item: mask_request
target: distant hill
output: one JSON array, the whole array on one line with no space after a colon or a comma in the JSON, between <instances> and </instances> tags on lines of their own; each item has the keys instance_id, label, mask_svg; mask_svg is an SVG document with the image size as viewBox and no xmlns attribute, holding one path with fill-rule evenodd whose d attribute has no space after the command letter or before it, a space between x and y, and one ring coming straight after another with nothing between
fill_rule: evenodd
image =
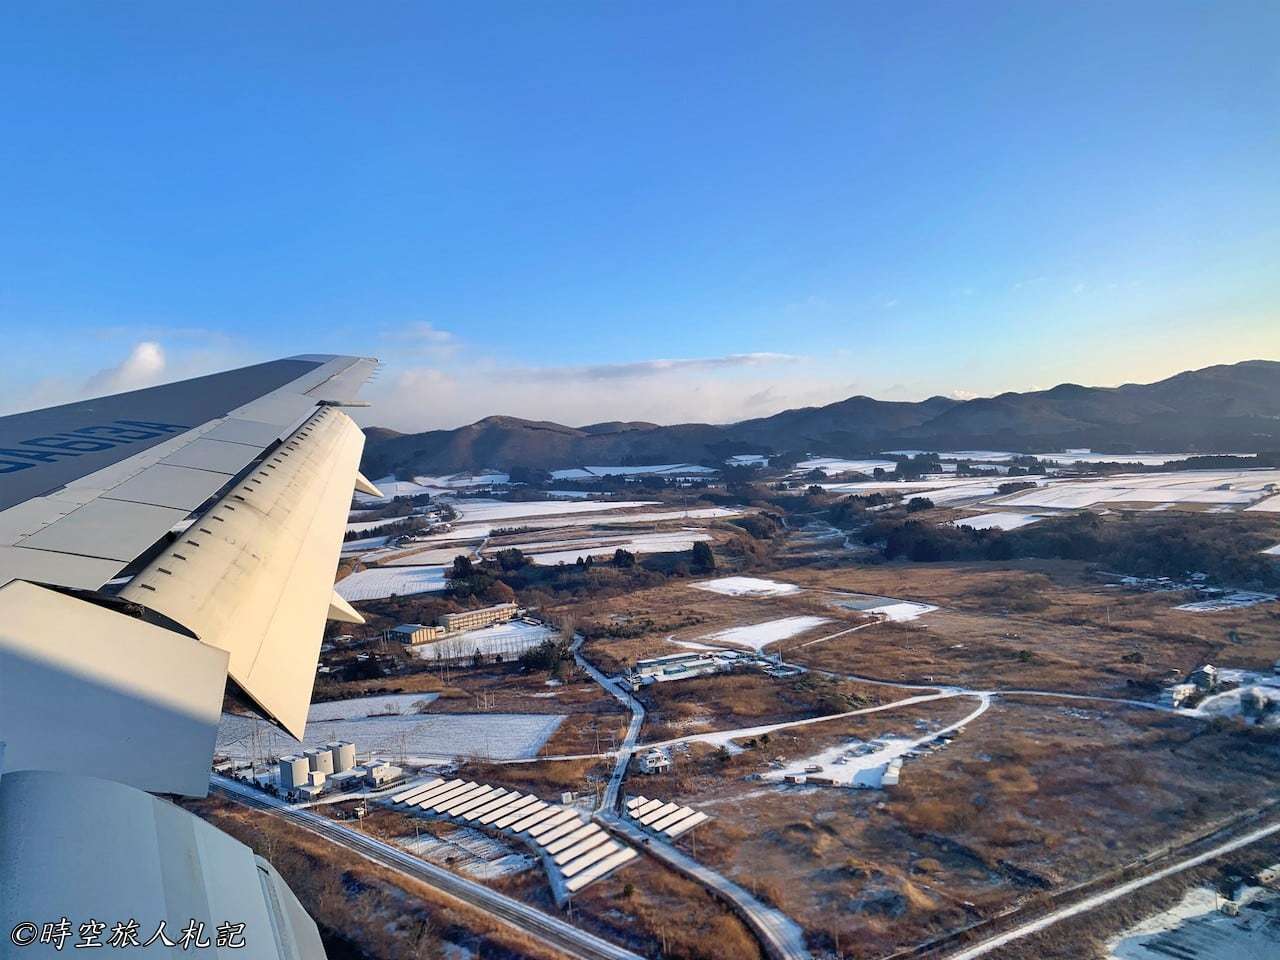
<instances>
[{"instance_id":1,"label":"distant hill","mask_svg":"<svg viewBox=\"0 0 1280 960\"><path fill-rule=\"evenodd\" d=\"M457 429L405 434L377 427L366 430L365 472L372 477L398 470L437 475L478 468L523 466L546 469L595 464L697 462L716 464L733 453L794 452L847 456L900 448L943 450L986 448L1030 452L1079 447L1108 451L1252 451L1280 449L1280 362L1255 360L1185 372L1155 383L1104 388L1065 384L1046 390L961 401L936 396L920 402L888 402L860 395L824 406L788 410L771 416L726 425L690 424L663 426L642 422L608 422L579 427L508 417L490 417Z\"/></svg>"}]
</instances>

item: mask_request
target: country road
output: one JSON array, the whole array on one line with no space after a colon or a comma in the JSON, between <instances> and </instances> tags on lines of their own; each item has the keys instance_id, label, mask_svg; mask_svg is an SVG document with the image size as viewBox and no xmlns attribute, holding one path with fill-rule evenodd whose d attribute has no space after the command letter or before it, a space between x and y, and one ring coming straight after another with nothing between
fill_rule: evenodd
<instances>
[{"instance_id":1,"label":"country road","mask_svg":"<svg viewBox=\"0 0 1280 960\"><path fill-rule=\"evenodd\" d=\"M764 942L768 955L779 960L808 960L811 955L806 947L803 929L779 910L762 903L748 892L716 871L698 862L670 843L654 839L632 823L610 811L602 810L596 814L596 819L637 847L706 886L737 907Z\"/></svg>"},{"instance_id":2,"label":"country road","mask_svg":"<svg viewBox=\"0 0 1280 960\"><path fill-rule=\"evenodd\" d=\"M567 922L375 839L314 813L294 809L239 782L215 775L211 780L211 792L238 803L275 815L375 863L425 883L447 895L468 904L561 952L570 957L585 960L643 960L639 955L602 939Z\"/></svg>"},{"instance_id":3,"label":"country road","mask_svg":"<svg viewBox=\"0 0 1280 960\"><path fill-rule=\"evenodd\" d=\"M617 807L619 793L629 765L645 716L644 708L637 700L607 677L582 654L580 649L585 639L584 635L576 634L571 648L576 664L591 676L595 682L627 708L631 715L626 734L615 755L615 765L601 802L602 809L613 812Z\"/></svg>"}]
</instances>

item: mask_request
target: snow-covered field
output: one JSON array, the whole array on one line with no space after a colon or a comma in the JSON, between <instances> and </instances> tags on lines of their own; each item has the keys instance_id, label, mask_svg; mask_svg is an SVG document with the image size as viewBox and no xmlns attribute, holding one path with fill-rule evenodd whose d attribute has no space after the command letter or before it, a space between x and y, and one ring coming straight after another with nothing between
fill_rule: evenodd
<instances>
[{"instance_id":1,"label":"snow-covered field","mask_svg":"<svg viewBox=\"0 0 1280 960\"><path fill-rule=\"evenodd\" d=\"M535 756L565 718L560 714L414 714L347 719L309 723L302 743L295 740L265 720L224 714L219 726L216 753L235 759L250 759L254 753L280 755L337 740L352 741L361 757L372 754L396 761L403 755L408 761L425 763L458 757L478 757L488 759L525 759Z\"/></svg>"},{"instance_id":2,"label":"snow-covered field","mask_svg":"<svg viewBox=\"0 0 1280 960\"><path fill-rule=\"evenodd\" d=\"M1259 470L1201 471L1175 471L1157 474L1129 474L1097 479L1067 480L1015 494L1000 501L1005 505L1017 507L1045 507L1061 509L1079 509L1099 504L1143 503L1198 504L1220 505L1241 509L1270 497L1280 485L1280 469Z\"/></svg>"},{"instance_id":3,"label":"snow-covered field","mask_svg":"<svg viewBox=\"0 0 1280 960\"><path fill-rule=\"evenodd\" d=\"M1280 556L1280 544L1276 545L1261 551L1263 554L1275 556Z\"/></svg>"},{"instance_id":4,"label":"snow-covered field","mask_svg":"<svg viewBox=\"0 0 1280 960\"><path fill-rule=\"evenodd\" d=\"M952 521L952 525L959 527L968 527L976 530L991 529L1012 530L1044 519L1043 515L1023 513L1001 513L997 512L962 518Z\"/></svg>"},{"instance_id":5,"label":"snow-covered field","mask_svg":"<svg viewBox=\"0 0 1280 960\"><path fill-rule=\"evenodd\" d=\"M846 472L856 472L868 474L878 468L888 471L894 470L897 465L896 461L883 459L846 459L823 457L816 457L797 463L796 467L798 471L807 472L818 470L827 475L833 475Z\"/></svg>"},{"instance_id":6,"label":"snow-covered field","mask_svg":"<svg viewBox=\"0 0 1280 960\"><path fill-rule=\"evenodd\" d=\"M893 450L884 452L892 455L913 457L923 453L936 453L940 460L963 460L974 463L981 463L1005 461L1020 454L1007 451L977 450L946 451L904 450Z\"/></svg>"},{"instance_id":7,"label":"snow-covered field","mask_svg":"<svg viewBox=\"0 0 1280 960\"><path fill-rule=\"evenodd\" d=\"M844 483L828 483L818 484L829 492L863 495L872 493L901 494L905 496L925 496L937 504L961 500L987 497L995 494L998 483L991 478L968 478L939 477L932 479L913 481L864 481Z\"/></svg>"},{"instance_id":8,"label":"snow-covered field","mask_svg":"<svg viewBox=\"0 0 1280 960\"><path fill-rule=\"evenodd\" d=\"M637 554L677 552L692 549L695 542L712 540L711 535L691 529L635 535L623 538L595 538L564 542L564 546L560 549L543 552L530 552L526 555L535 563L543 565L554 565L560 563L574 563L580 557L611 557L618 548Z\"/></svg>"},{"instance_id":9,"label":"snow-covered field","mask_svg":"<svg viewBox=\"0 0 1280 960\"><path fill-rule=\"evenodd\" d=\"M369 568L352 574L337 583L334 589L346 600L350 602L387 598L393 595L401 596L440 591L446 588L445 568L441 566L420 566L416 567L391 567Z\"/></svg>"},{"instance_id":10,"label":"snow-covered field","mask_svg":"<svg viewBox=\"0 0 1280 960\"><path fill-rule=\"evenodd\" d=\"M373 482L381 492L383 497L375 497L371 495L362 493L355 493L356 502L366 505L386 504L396 497L409 497L424 494L438 494L447 491L443 488L425 485L417 482L396 480L393 476L387 476Z\"/></svg>"},{"instance_id":11,"label":"snow-covered field","mask_svg":"<svg viewBox=\"0 0 1280 960\"><path fill-rule=\"evenodd\" d=\"M376 530L377 528L403 522L410 517L395 517L393 518L384 518L372 520L360 520L348 522L346 528L348 532L367 532Z\"/></svg>"},{"instance_id":12,"label":"snow-covered field","mask_svg":"<svg viewBox=\"0 0 1280 960\"><path fill-rule=\"evenodd\" d=\"M379 552L377 559L380 564L395 566L451 565L456 556L463 555L470 556L474 552L471 544L463 543L446 544L432 549L420 549L416 552L400 557L401 551L413 547L396 548Z\"/></svg>"},{"instance_id":13,"label":"snow-covered field","mask_svg":"<svg viewBox=\"0 0 1280 960\"><path fill-rule=\"evenodd\" d=\"M414 478L418 484L450 490L465 489L471 487L508 483L510 479L509 475L500 471L488 470L477 473L463 473L439 476L419 476Z\"/></svg>"},{"instance_id":14,"label":"snow-covered field","mask_svg":"<svg viewBox=\"0 0 1280 960\"><path fill-rule=\"evenodd\" d=\"M461 499L451 504L465 522L510 521L516 519L619 510L652 505L654 501L589 501L567 502L549 501L511 502L482 499Z\"/></svg>"},{"instance_id":15,"label":"snow-covered field","mask_svg":"<svg viewBox=\"0 0 1280 960\"><path fill-rule=\"evenodd\" d=\"M597 466L584 466L551 471L550 476L555 480L574 479L586 479L613 476L642 476L647 475L676 476L691 476L711 474L716 472L713 468L687 463L672 464Z\"/></svg>"},{"instance_id":16,"label":"snow-covered field","mask_svg":"<svg viewBox=\"0 0 1280 960\"><path fill-rule=\"evenodd\" d=\"M502 654L505 659L517 656L527 650L555 636L555 632L546 626L517 620L507 623L494 625L461 633L456 636L412 647L413 654L429 661L438 657L449 658L469 656L477 652L486 655Z\"/></svg>"},{"instance_id":17,"label":"snow-covered field","mask_svg":"<svg viewBox=\"0 0 1280 960\"><path fill-rule=\"evenodd\" d=\"M729 644L750 649L759 652L767 645L794 637L822 624L830 622L829 618L814 616L793 616L754 624L730 628L699 638L702 640Z\"/></svg>"},{"instance_id":18,"label":"snow-covered field","mask_svg":"<svg viewBox=\"0 0 1280 960\"><path fill-rule=\"evenodd\" d=\"M763 454L741 454L726 458L725 464L732 466L761 466L768 463L769 457Z\"/></svg>"},{"instance_id":19,"label":"snow-covered field","mask_svg":"<svg viewBox=\"0 0 1280 960\"><path fill-rule=\"evenodd\" d=\"M759 578L739 576L714 579L692 584L695 588L729 596L763 597L768 596L780 596L798 593L801 588L794 584Z\"/></svg>"},{"instance_id":20,"label":"snow-covered field","mask_svg":"<svg viewBox=\"0 0 1280 960\"><path fill-rule=\"evenodd\" d=\"M928 498L937 506L941 506L954 503L974 501L995 495L999 486L989 480L980 483L962 485L958 483L921 495Z\"/></svg>"},{"instance_id":21,"label":"snow-covered field","mask_svg":"<svg viewBox=\"0 0 1280 960\"><path fill-rule=\"evenodd\" d=\"M308 723L344 720L364 719L375 715L416 713L416 707L429 704L438 698L438 693L410 693L347 699L313 703L308 711Z\"/></svg>"},{"instance_id":22,"label":"snow-covered field","mask_svg":"<svg viewBox=\"0 0 1280 960\"><path fill-rule=\"evenodd\" d=\"M1032 454L1039 459L1055 461L1061 464L1069 464L1077 462L1090 463L1135 463L1147 466L1160 466L1168 462L1183 460L1191 457L1220 455L1225 456L1252 456L1252 454L1207 454L1190 452L1170 453L1153 453L1119 454L1097 453L1087 449L1065 451L1058 453L1042 453Z\"/></svg>"},{"instance_id":23,"label":"snow-covered field","mask_svg":"<svg viewBox=\"0 0 1280 960\"><path fill-rule=\"evenodd\" d=\"M456 553L468 551L460 547L450 548L449 544L477 543L490 536L494 530L513 527L529 530L557 529L562 528L627 526L673 520L715 519L740 515L741 511L725 508L711 507L680 511L645 511L627 514L591 514L581 517L562 517L523 519L502 524L461 524L450 531L423 537L418 541L418 553L412 546L404 548L406 552L396 551L397 556L381 559L382 563L389 565L417 566L451 560ZM563 540L513 544L525 552L578 549L572 537ZM449 553L444 561L437 560L440 548ZM485 551L489 556L501 548L494 546ZM639 552L664 552L659 550L640 548ZM658 534L640 534L641 538L658 536ZM630 538L630 534L619 533L618 538ZM624 545L623 539L618 539L616 546ZM604 542L603 537L596 537L596 541ZM661 542L655 538L653 544Z\"/></svg>"},{"instance_id":24,"label":"snow-covered field","mask_svg":"<svg viewBox=\"0 0 1280 960\"><path fill-rule=\"evenodd\" d=\"M501 522L489 523L462 523L445 532L423 536L419 541L424 547L439 544L483 540L496 530L514 528L538 530L586 526L624 526L674 520L716 519L741 515L742 511L718 506L686 510L644 511L629 513L590 513L584 517L562 516L507 519ZM411 555L395 562L412 564L418 562ZM567 504L555 504L562 507Z\"/></svg>"},{"instance_id":25,"label":"snow-covered field","mask_svg":"<svg viewBox=\"0 0 1280 960\"><path fill-rule=\"evenodd\" d=\"M390 536L372 536L344 542L341 549L342 554L355 554L379 548L385 546L390 539Z\"/></svg>"}]
</instances>

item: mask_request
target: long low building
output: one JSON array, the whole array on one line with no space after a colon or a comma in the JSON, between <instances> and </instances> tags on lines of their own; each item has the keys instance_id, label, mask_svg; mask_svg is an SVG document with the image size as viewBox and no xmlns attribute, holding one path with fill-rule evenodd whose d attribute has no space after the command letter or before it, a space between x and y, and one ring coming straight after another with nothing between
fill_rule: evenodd
<instances>
[{"instance_id":1,"label":"long low building","mask_svg":"<svg viewBox=\"0 0 1280 960\"><path fill-rule=\"evenodd\" d=\"M436 624L408 623L393 627L383 632L383 638L414 646L435 642L460 633L499 623L509 622L519 614L519 606L514 603L503 603L481 608L445 614L439 617Z\"/></svg>"},{"instance_id":2,"label":"long low building","mask_svg":"<svg viewBox=\"0 0 1280 960\"><path fill-rule=\"evenodd\" d=\"M520 612L516 603L503 603L482 608L446 614L439 618L439 623L447 633L455 633L513 619Z\"/></svg>"}]
</instances>

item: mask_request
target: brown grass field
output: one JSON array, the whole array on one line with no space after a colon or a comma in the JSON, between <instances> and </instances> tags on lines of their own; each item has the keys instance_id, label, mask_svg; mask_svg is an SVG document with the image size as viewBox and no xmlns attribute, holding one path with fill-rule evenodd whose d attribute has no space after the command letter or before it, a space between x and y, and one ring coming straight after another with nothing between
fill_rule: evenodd
<instances>
[{"instance_id":1,"label":"brown grass field","mask_svg":"<svg viewBox=\"0 0 1280 960\"><path fill-rule=\"evenodd\" d=\"M767 743L732 758L704 747L677 757L674 773L629 781L628 791L684 802L717 818L697 831L697 856L780 907L807 929L813 947L851 957L875 957L963 925L1037 894L1087 879L1159 846L1198 834L1218 821L1269 799L1280 765L1277 736L1122 707L1085 708L1075 704L1002 698L949 747L904 764L901 786L882 791L772 785L745 778L775 754L793 758L812 753L840 738L826 723L773 733ZM931 713L939 724L968 712L973 700L957 698L830 724L861 737L912 730L915 716Z\"/></svg>"},{"instance_id":2,"label":"brown grass field","mask_svg":"<svg viewBox=\"0 0 1280 960\"><path fill-rule=\"evenodd\" d=\"M800 595L762 599L723 597L679 581L600 602L567 604L559 612L574 614L589 636L585 651L606 672L622 669L637 658L677 652L666 638L695 639L727 627L798 615L822 615L834 622L774 646L790 660L829 671L887 679L1004 688L1036 688L1125 695L1205 662L1267 670L1280 655L1280 603L1265 604L1228 612L1201 614L1172 609L1183 599L1179 594L1134 592L1108 587L1090 575L1084 564L1065 561L1012 561L1008 563L894 564L790 568L761 575L803 586ZM804 646L808 641L869 619L833 604L847 594L867 594L930 603L942 609L909 623L883 623L825 642Z\"/></svg>"},{"instance_id":3,"label":"brown grass field","mask_svg":"<svg viewBox=\"0 0 1280 960\"><path fill-rule=\"evenodd\" d=\"M649 685L636 695L647 711L640 738L647 741L666 739L694 733L765 724L839 713L884 702L886 698L893 699L887 688L812 674L786 678L774 678L755 670L740 670L729 674L719 674Z\"/></svg>"}]
</instances>

